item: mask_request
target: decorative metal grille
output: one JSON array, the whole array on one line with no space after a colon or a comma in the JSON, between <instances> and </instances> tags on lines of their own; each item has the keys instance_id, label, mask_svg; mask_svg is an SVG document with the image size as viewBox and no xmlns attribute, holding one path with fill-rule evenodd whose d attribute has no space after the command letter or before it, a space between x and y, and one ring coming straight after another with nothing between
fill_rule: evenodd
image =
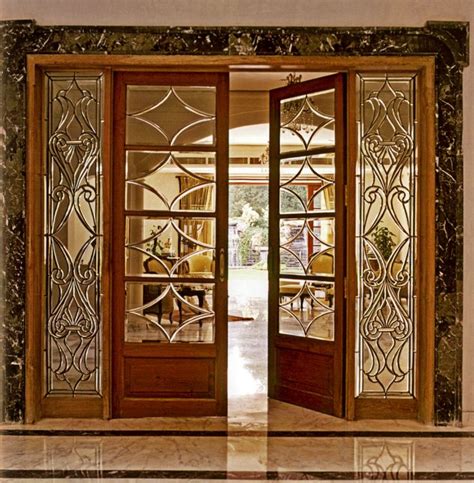
<instances>
[{"instance_id":1,"label":"decorative metal grille","mask_svg":"<svg viewBox=\"0 0 474 483\"><path fill-rule=\"evenodd\" d=\"M357 343L358 384L357 396L394 397L414 397L416 338L416 310L415 277L416 241L417 234L416 211L417 170L416 157L415 75L360 75L358 79L359 95L360 148L357 175L358 200L357 241L358 296L357 307L358 338Z\"/></svg>"},{"instance_id":2,"label":"decorative metal grille","mask_svg":"<svg viewBox=\"0 0 474 483\"><path fill-rule=\"evenodd\" d=\"M100 328L100 283L101 251L100 247L101 227L101 165L102 73L47 73L46 78L46 131L47 136L45 198L46 326L46 394L51 395L73 395L86 394L101 395L100 368L101 345Z\"/></svg>"}]
</instances>

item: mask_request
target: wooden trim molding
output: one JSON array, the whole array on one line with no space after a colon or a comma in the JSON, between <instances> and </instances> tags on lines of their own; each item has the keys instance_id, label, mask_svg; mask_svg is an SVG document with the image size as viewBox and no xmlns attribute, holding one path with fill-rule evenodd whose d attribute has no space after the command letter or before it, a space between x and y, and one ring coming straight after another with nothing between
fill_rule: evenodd
<instances>
[{"instance_id":1,"label":"wooden trim molding","mask_svg":"<svg viewBox=\"0 0 474 483\"><path fill-rule=\"evenodd\" d=\"M44 285L37 280L43 280L43 233L42 229L43 209L43 155L44 149L42 135L42 77L45 70L73 70L102 69L105 76L103 176L105 180L103 187L104 201L112 198L112 189L110 183L112 164L113 73L119 71L177 71L248 72L291 71L348 72L347 114L349 126L347 136L347 186L348 192L346 254L347 260L354 260L355 255L351 240L356 236L352 221L355 217L355 184L354 179L357 144L355 85L355 71L374 72L418 72L419 100L419 198L423 204L423 216L419 215L419 232L418 251L426 256L422 263L418 262L419 298L418 316L419 322L418 353L419 366L417 379L419 399L417 417L426 424L434 420L435 288L434 254L435 250L435 93L434 89L435 61L433 56L302 56L289 58L285 56L117 55L72 55L34 54L27 56L27 83L28 105L26 182L27 186L26 216L27 242L26 265L27 269L26 316L26 420L30 423L43 417L65 414L55 411L53 402L42 403L42 386L37 381L44 381L42 353L45 338L42 332ZM355 373L354 355L355 341L355 317L354 310L357 285L355 265L349 264L347 269L346 342L346 378L345 397L346 417L350 419L372 414L357 410L354 395ZM64 407L70 409L74 417L111 417L111 309L105 302L103 314L103 398L91 403L91 398L83 398L87 406L74 408L67 402ZM104 203L103 278L103 300L111 300L111 281L107 271L112 261L111 218L112 204ZM64 402L61 398L56 398L57 404Z\"/></svg>"}]
</instances>

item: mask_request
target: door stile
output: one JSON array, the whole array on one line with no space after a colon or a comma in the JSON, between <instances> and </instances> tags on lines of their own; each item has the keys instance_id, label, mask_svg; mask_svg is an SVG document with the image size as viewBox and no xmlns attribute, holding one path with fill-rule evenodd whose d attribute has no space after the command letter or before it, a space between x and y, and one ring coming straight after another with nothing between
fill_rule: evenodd
<instances>
[{"instance_id":1,"label":"door stile","mask_svg":"<svg viewBox=\"0 0 474 483\"><path fill-rule=\"evenodd\" d=\"M335 311L336 329L339 333L335 338L335 353L341 355L334 358L334 367L335 377L341 377L341 383L336 385L334 389L334 408L336 416L343 417L345 413L345 382L346 336L346 309L345 305L347 296L346 247L346 218L349 193L347 189L347 172L346 113L347 92L346 87L347 83L345 74L338 74L335 80L335 116L336 120L335 131L335 166L336 172L335 189L336 205L335 222L336 226L335 241L335 253L336 257L335 266Z\"/></svg>"},{"instance_id":2,"label":"door stile","mask_svg":"<svg viewBox=\"0 0 474 483\"><path fill-rule=\"evenodd\" d=\"M112 342L113 352L117 351L124 352L124 325L120 323L115 323L114 318L125 313L124 267L125 263L123 241L125 230L125 217L124 210L120 209L119 214L114 210L115 215L113 219L112 230L113 234L112 267L113 278L112 283L113 302L112 321ZM124 145L125 133L126 91L122 73L116 73L114 80L114 138L112 207L125 207L125 149ZM115 357L113 363L113 385L113 408L118 408L120 404L120 396L123 392L124 384L123 378L124 366L122 357Z\"/></svg>"},{"instance_id":3,"label":"door stile","mask_svg":"<svg viewBox=\"0 0 474 483\"><path fill-rule=\"evenodd\" d=\"M227 415L227 375L228 343L228 220L229 160L229 129L228 125L229 113L228 93L226 102L219 102L219 97L216 107L216 134L218 141L216 156L216 187L217 191L216 208L216 266L215 281L216 293L225 294L216 306L215 312L216 322L216 338L215 342L217 346L216 365L217 414L221 416ZM229 93L229 76L219 76L217 83L218 92Z\"/></svg>"},{"instance_id":4,"label":"door stile","mask_svg":"<svg viewBox=\"0 0 474 483\"><path fill-rule=\"evenodd\" d=\"M278 311L274 308L279 306L279 290L278 283L280 267L279 258L279 215L275 208L279 206L279 181L280 177L279 142L270 142L269 154L270 158L269 181L269 235L268 274L269 278L268 283L269 290L268 307L268 394L270 398L277 398L277 377L276 373L277 359L275 341L278 336ZM276 97L270 96L270 140L279 140L280 122L280 116L279 101Z\"/></svg>"},{"instance_id":5,"label":"door stile","mask_svg":"<svg viewBox=\"0 0 474 483\"><path fill-rule=\"evenodd\" d=\"M356 73L353 69L347 73L346 109L347 117L347 150L346 187L347 191L346 204L346 282L347 288L345 306L346 313L345 318L345 357L345 415L347 419L353 420L355 415L355 350L356 332L355 315L357 287L355 256L355 237L356 229L355 225L356 215L356 169L358 142L356 80Z\"/></svg>"},{"instance_id":6,"label":"door stile","mask_svg":"<svg viewBox=\"0 0 474 483\"><path fill-rule=\"evenodd\" d=\"M103 135L102 176L102 192L103 196L102 205L102 292L101 296L103 328L102 341L102 376L103 404L103 419L109 419L112 415L112 333L111 329L112 317L112 273L111 269L113 252L112 219L113 215L112 184L113 134L112 130L113 124L113 69L109 67L104 70L104 112Z\"/></svg>"}]
</instances>

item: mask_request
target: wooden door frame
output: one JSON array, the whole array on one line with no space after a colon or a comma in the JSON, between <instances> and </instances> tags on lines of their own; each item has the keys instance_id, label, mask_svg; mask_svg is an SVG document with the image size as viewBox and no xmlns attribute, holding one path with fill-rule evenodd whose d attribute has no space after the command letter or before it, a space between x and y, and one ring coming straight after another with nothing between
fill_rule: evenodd
<instances>
[{"instance_id":1,"label":"wooden door frame","mask_svg":"<svg viewBox=\"0 0 474 483\"><path fill-rule=\"evenodd\" d=\"M103 197L110 197L111 146L112 138L112 73L119 70L168 71L260 72L281 71L346 72L348 76L348 149L347 186L349 193L355 193L355 171L357 156L357 135L355 85L357 72L416 72L420 88L418 110L423 113L419 127L419 200L423 200L423 216L418 212L418 246L427 257L417 262L418 291L424 295L418 306L418 332L424 336L418 338L418 370L417 385L420 404L417 417L422 422L431 423L434 417L435 295L435 87L434 79L435 56L311 56L291 57L283 56L115 55L34 54L27 56L27 97L26 238L26 383L25 394L27 423L47 416L66 417L111 417L111 323L110 308L107 303L103 304L102 398L43 397L42 384L36 383L43 380L43 299L44 289L39 281L43 276L42 260L43 246L42 216L44 167L38 156L45 148L42 136L42 112L43 72L49 70L104 71L104 106L103 161L104 185ZM356 279L355 264L348 266L345 352L346 356L345 387L346 418L352 419L356 416L355 399L355 311ZM104 206L103 272L102 276L103 298L110 300L110 278L106 269L111 261L111 241L110 236L111 206ZM347 206L346 240L355 240L355 200L349 198ZM346 259L355 261L355 243L347 243Z\"/></svg>"}]
</instances>

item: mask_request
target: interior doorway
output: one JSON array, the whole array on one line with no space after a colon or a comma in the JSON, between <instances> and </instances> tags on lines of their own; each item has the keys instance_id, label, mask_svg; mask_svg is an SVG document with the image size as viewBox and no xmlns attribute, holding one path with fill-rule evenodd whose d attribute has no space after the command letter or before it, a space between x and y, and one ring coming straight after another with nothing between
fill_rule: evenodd
<instances>
[{"instance_id":1,"label":"interior doorway","mask_svg":"<svg viewBox=\"0 0 474 483\"><path fill-rule=\"evenodd\" d=\"M289 402L339 416L343 415L342 395L344 359L343 350L343 294L344 208L340 193L344 181L345 151L343 91L346 81L341 77L308 72L298 73L230 74L229 211L229 368L229 408L233 398L247 394L247 399L235 404L236 410L247 409L253 399L256 411L264 409L267 395ZM232 325L233 313L239 313L239 307L248 307L245 311L256 313L249 323L241 313L243 326ZM270 173L277 173L273 178L273 203L271 210L273 221L273 238L271 242L269 229ZM269 278L268 262L272 257L278 260ZM268 348L271 365L261 364ZM275 95L283 95L283 104L273 102ZM269 314L272 319L271 338L268 329ZM273 140L270 146L270 127L273 122ZM282 360L291 352L291 359ZM270 244L277 253L271 254Z\"/></svg>"}]
</instances>

